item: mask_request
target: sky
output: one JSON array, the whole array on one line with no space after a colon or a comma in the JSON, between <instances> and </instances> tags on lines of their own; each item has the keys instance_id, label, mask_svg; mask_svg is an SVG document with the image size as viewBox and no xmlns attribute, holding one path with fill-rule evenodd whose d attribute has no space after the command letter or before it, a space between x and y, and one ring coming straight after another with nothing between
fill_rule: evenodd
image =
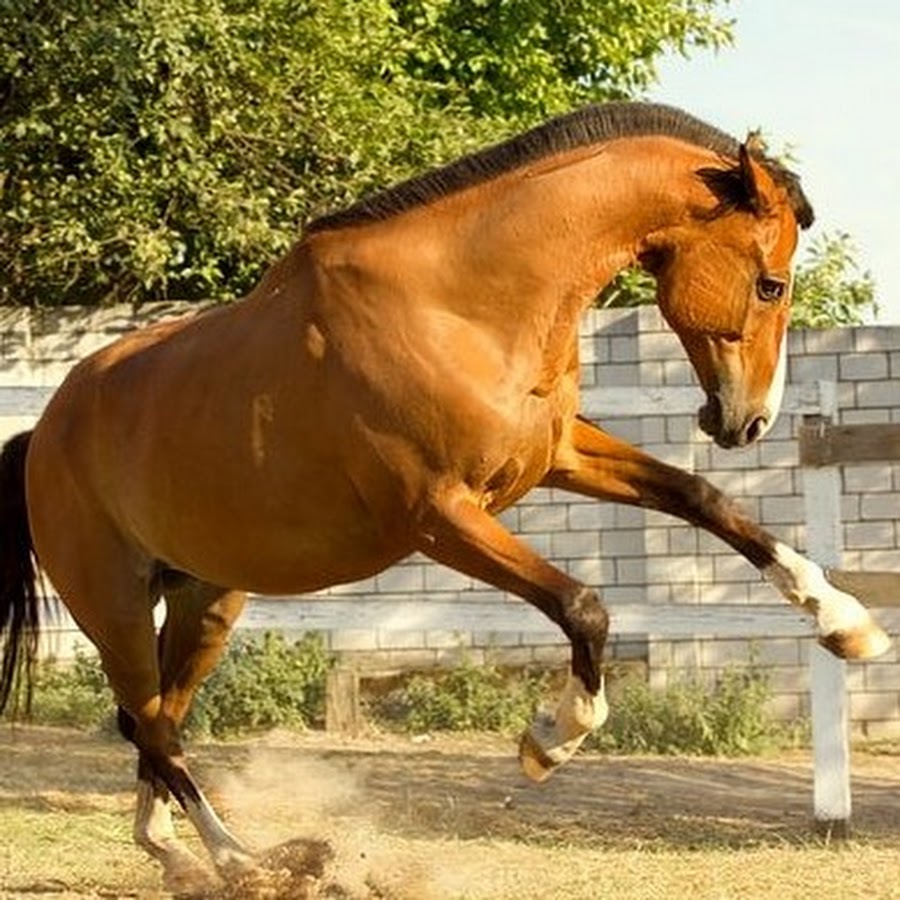
<instances>
[{"instance_id":1,"label":"sky","mask_svg":"<svg viewBox=\"0 0 900 900\"><path fill-rule=\"evenodd\" d=\"M717 51L693 51L689 59L666 57L658 68L660 80L647 99L673 104L739 138L760 127L774 153L790 149L793 168L801 175L803 186L816 211L816 223L802 238L797 259L802 259L811 239L823 233L847 232L853 240L861 270L872 273L879 308L876 324L900 324L900 45L900 3L895 0L734 0L720 10L734 21L735 45Z\"/></svg>"}]
</instances>

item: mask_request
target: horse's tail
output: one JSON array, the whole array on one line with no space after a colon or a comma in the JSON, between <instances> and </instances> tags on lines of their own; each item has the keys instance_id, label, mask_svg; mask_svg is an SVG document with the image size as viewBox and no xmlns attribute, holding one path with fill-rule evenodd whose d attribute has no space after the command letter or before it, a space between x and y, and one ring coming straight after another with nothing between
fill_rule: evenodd
<instances>
[{"instance_id":1,"label":"horse's tail","mask_svg":"<svg viewBox=\"0 0 900 900\"><path fill-rule=\"evenodd\" d=\"M20 689L24 687L26 713L30 710L32 677L37 653L39 629L39 591L27 510L25 486L25 461L32 432L24 432L10 439L0 451L0 645L2 652L0 663L0 713L12 696L15 712L19 707Z\"/></svg>"}]
</instances>

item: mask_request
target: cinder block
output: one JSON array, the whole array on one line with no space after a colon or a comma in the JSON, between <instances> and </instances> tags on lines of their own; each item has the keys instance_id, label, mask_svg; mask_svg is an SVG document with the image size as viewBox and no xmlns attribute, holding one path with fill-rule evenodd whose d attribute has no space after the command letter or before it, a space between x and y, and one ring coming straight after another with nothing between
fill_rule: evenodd
<instances>
[{"instance_id":1,"label":"cinder block","mask_svg":"<svg viewBox=\"0 0 900 900\"><path fill-rule=\"evenodd\" d=\"M854 347L853 329L849 328L831 328L827 329L809 329L804 332L804 339L805 353L810 354L833 353L844 353L852 351Z\"/></svg>"},{"instance_id":2,"label":"cinder block","mask_svg":"<svg viewBox=\"0 0 900 900\"><path fill-rule=\"evenodd\" d=\"M869 424L885 424L890 422L890 410L881 408L868 408L866 409L846 409L842 411L841 418L841 424L846 425Z\"/></svg>"},{"instance_id":3,"label":"cinder block","mask_svg":"<svg viewBox=\"0 0 900 900\"><path fill-rule=\"evenodd\" d=\"M680 342L675 334L669 331L656 331L641 334L639 339L640 345L640 355L642 359L665 360L674 360L679 362L683 365L688 365L685 361L685 352Z\"/></svg>"},{"instance_id":4,"label":"cinder block","mask_svg":"<svg viewBox=\"0 0 900 900\"><path fill-rule=\"evenodd\" d=\"M865 353L844 353L839 358L839 372L840 380L847 381L870 381L887 378L889 373L888 358L885 352L867 352Z\"/></svg>"},{"instance_id":5,"label":"cinder block","mask_svg":"<svg viewBox=\"0 0 900 900\"><path fill-rule=\"evenodd\" d=\"M765 440L759 445L759 465L765 468L792 467L798 465L798 454L797 443L793 441Z\"/></svg>"},{"instance_id":6,"label":"cinder block","mask_svg":"<svg viewBox=\"0 0 900 900\"><path fill-rule=\"evenodd\" d=\"M900 519L900 492L891 492L889 493L880 493L862 497L860 501L860 516L862 520L875 519L895 520Z\"/></svg>"},{"instance_id":7,"label":"cinder block","mask_svg":"<svg viewBox=\"0 0 900 900\"><path fill-rule=\"evenodd\" d=\"M555 559L596 557L600 557L600 534L590 531L580 531L574 532L563 531L550 533L551 556Z\"/></svg>"},{"instance_id":8,"label":"cinder block","mask_svg":"<svg viewBox=\"0 0 900 900\"><path fill-rule=\"evenodd\" d=\"M430 649L467 648L471 647L473 642L471 633L463 631L448 631L430 630L426 632L426 639L425 646Z\"/></svg>"},{"instance_id":9,"label":"cinder block","mask_svg":"<svg viewBox=\"0 0 900 900\"><path fill-rule=\"evenodd\" d=\"M611 363L635 363L639 361L638 346L638 341L637 336L615 336L610 339Z\"/></svg>"},{"instance_id":10,"label":"cinder block","mask_svg":"<svg viewBox=\"0 0 900 900\"><path fill-rule=\"evenodd\" d=\"M664 384L668 386L689 386L698 384L695 373L688 362L679 360L663 361L663 372Z\"/></svg>"},{"instance_id":11,"label":"cinder block","mask_svg":"<svg viewBox=\"0 0 900 900\"><path fill-rule=\"evenodd\" d=\"M900 345L890 339L897 334L898 329L881 326L857 326L852 329L854 340L854 347L856 351L867 353L895 349L900 349Z\"/></svg>"},{"instance_id":12,"label":"cinder block","mask_svg":"<svg viewBox=\"0 0 900 900\"><path fill-rule=\"evenodd\" d=\"M844 546L849 549L893 548L895 544L895 531L893 522L872 521L870 522L849 523L844 526Z\"/></svg>"},{"instance_id":13,"label":"cinder block","mask_svg":"<svg viewBox=\"0 0 900 900\"><path fill-rule=\"evenodd\" d=\"M470 591L474 584L473 580L467 575L436 563L425 566L425 592L430 593L434 591Z\"/></svg>"},{"instance_id":14,"label":"cinder block","mask_svg":"<svg viewBox=\"0 0 900 900\"><path fill-rule=\"evenodd\" d=\"M648 583L675 584L685 583L692 584L698 581L700 561L694 557L672 556L665 557L650 557L646 561L646 576Z\"/></svg>"},{"instance_id":15,"label":"cinder block","mask_svg":"<svg viewBox=\"0 0 900 900\"><path fill-rule=\"evenodd\" d=\"M890 376L894 379L900 379L900 351L892 351L889 355L889 366Z\"/></svg>"},{"instance_id":16,"label":"cinder block","mask_svg":"<svg viewBox=\"0 0 900 900\"><path fill-rule=\"evenodd\" d=\"M838 357L834 354L821 354L823 355L795 356L789 359L789 382L800 384L821 380L838 381Z\"/></svg>"},{"instance_id":17,"label":"cinder block","mask_svg":"<svg viewBox=\"0 0 900 900\"><path fill-rule=\"evenodd\" d=\"M882 407L888 409L896 406L900 400L900 382L888 380L886 381L862 382L856 385L856 406L864 409Z\"/></svg>"},{"instance_id":18,"label":"cinder block","mask_svg":"<svg viewBox=\"0 0 900 900\"><path fill-rule=\"evenodd\" d=\"M805 719L809 717L809 704L807 699L803 694L785 693L778 693L771 697L766 704L766 710L771 717L777 721L787 723Z\"/></svg>"},{"instance_id":19,"label":"cinder block","mask_svg":"<svg viewBox=\"0 0 900 900\"><path fill-rule=\"evenodd\" d=\"M377 592L406 593L421 594L425 588L424 565L415 564L413 565L396 565L380 573L375 578Z\"/></svg>"},{"instance_id":20,"label":"cinder block","mask_svg":"<svg viewBox=\"0 0 900 900\"><path fill-rule=\"evenodd\" d=\"M377 649L379 645L377 634L374 630L346 629L344 630L330 632L328 640L329 649L336 652L345 651L367 651Z\"/></svg>"},{"instance_id":21,"label":"cinder block","mask_svg":"<svg viewBox=\"0 0 900 900\"><path fill-rule=\"evenodd\" d=\"M638 362L639 372L640 384L644 386L662 386L665 382L665 370L662 362L642 359Z\"/></svg>"},{"instance_id":22,"label":"cinder block","mask_svg":"<svg viewBox=\"0 0 900 900\"><path fill-rule=\"evenodd\" d=\"M613 527L615 516L615 509L612 505L595 501L590 503L573 503L568 506L568 527L573 530L593 530L600 531Z\"/></svg>"},{"instance_id":23,"label":"cinder block","mask_svg":"<svg viewBox=\"0 0 900 900\"><path fill-rule=\"evenodd\" d=\"M564 503L552 505L522 505L519 509L519 533L528 534L542 532L563 532L567 531L568 508Z\"/></svg>"},{"instance_id":24,"label":"cinder block","mask_svg":"<svg viewBox=\"0 0 900 900\"><path fill-rule=\"evenodd\" d=\"M842 467L843 489L846 493L853 493L868 494L876 492L888 492L893 490L893 484L891 468L880 464L861 464Z\"/></svg>"},{"instance_id":25,"label":"cinder block","mask_svg":"<svg viewBox=\"0 0 900 900\"><path fill-rule=\"evenodd\" d=\"M604 556L615 557L625 557L642 556L646 553L645 540L645 532L640 529L619 529L603 532L600 537L600 551ZM655 534L659 533L660 529L654 529Z\"/></svg>"},{"instance_id":26,"label":"cinder block","mask_svg":"<svg viewBox=\"0 0 900 900\"><path fill-rule=\"evenodd\" d=\"M743 482L743 494L755 496L784 497L795 494L794 483L794 473L788 469L758 469L744 473Z\"/></svg>"},{"instance_id":27,"label":"cinder block","mask_svg":"<svg viewBox=\"0 0 900 900\"><path fill-rule=\"evenodd\" d=\"M893 662L881 664L877 662L872 662L865 665L865 688L870 691L900 691L900 664Z\"/></svg>"},{"instance_id":28,"label":"cinder block","mask_svg":"<svg viewBox=\"0 0 900 900\"><path fill-rule=\"evenodd\" d=\"M615 584L619 586L626 585L642 585L647 583L646 562L643 558L625 558L615 560Z\"/></svg>"},{"instance_id":29,"label":"cinder block","mask_svg":"<svg viewBox=\"0 0 900 900\"><path fill-rule=\"evenodd\" d=\"M754 662L764 667L775 666L780 667L800 665L800 655L798 639L794 638L766 638L754 643Z\"/></svg>"},{"instance_id":30,"label":"cinder block","mask_svg":"<svg viewBox=\"0 0 900 900\"><path fill-rule=\"evenodd\" d=\"M405 650L426 648L426 636L424 631L413 630L407 631L384 631L378 630L376 634L378 648L389 650L400 649Z\"/></svg>"},{"instance_id":31,"label":"cinder block","mask_svg":"<svg viewBox=\"0 0 900 900\"><path fill-rule=\"evenodd\" d=\"M761 497L761 520L762 524L785 523L795 523L804 521L804 508L802 498L794 496Z\"/></svg>"},{"instance_id":32,"label":"cinder block","mask_svg":"<svg viewBox=\"0 0 900 900\"><path fill-rule=\"evenodd\" d=\"M637 363L616 363L605 366L600 376L598 383L603 386L614 387L619 387L636 386L640 384L639 373L639 368Z\"/></svg>"},{"instance_id":33,"label":"cinder block","mask_svg":"<svg viewBox=\"0 0 900 900\"><path fill-rule=\"evenodd\" d=\"M591 557L566 560L564 568L569 575L579 581L589 586L598 587L613 583L615 579L615 564L613 559Z\"/></svg>"},{"instance_id":34,"label":"cinder block","mask_svg":"<svg viewBox=\"0 0 900 900\"><path fill-rule=\"evenodd\" d=\"M515 631L477 631L472 633L472 646L484 649L519 646L523 644L523 636L521 632Z\"/></svg>"},{"instance_id":35,"label":"cinder block","mask_svg":"<svg viewBox=\"0 0 900 900\"><path fill-rule=\"evenodd\" d=\"M800 665L790 665L780 666L776 665L767 668L764 674L774 695L795 694L799 695L809 690L809 679L808 668Z\"/></svg>"},{"instance_id":36,"label":"cinder block","mask_svg":"<svg viewBox=\"0 0 900 900\"><path fill-rule=\"evenodd\" d=\"M900 717L900 695L895 691L864 691L850 694L850 718L856 720L890 720Z\"/></svg>"},{"instance_id":37,"label":"cinder block","mask_svg":"<svg viewBox=\"0 0 900 900\"><path fill-rule=\"evenodd\" d=\"M677 443L691 443L699 439L700 431L695 417L691 416L680 415L678 416L669 416L665 417L665 439L670 442Z\"/></svg>"},{"instance_id":38,"label":"cinder block","mask_svg":"<svg viewBox=\"0 0 900 900\"><path fill-rule=\"evenodd\" d=\"M756 569L746 560L738 555L732 556L717 556L713 557L714 582L746 582L758 580L759 575Z\"/></svg>"},{"instance_id":39,"label":"cinder block","mask_svg":"<svg viewBox=\"0 0 900 900\"><path fill-rule=\"evenodd\" d=\"M720 640L706 640L701 643L701 658L703 667L709 669L723 670L729 666L745 666L749 664L752 658L752 641L745 639L724 639Z\"/></svg>"}]
</instances>

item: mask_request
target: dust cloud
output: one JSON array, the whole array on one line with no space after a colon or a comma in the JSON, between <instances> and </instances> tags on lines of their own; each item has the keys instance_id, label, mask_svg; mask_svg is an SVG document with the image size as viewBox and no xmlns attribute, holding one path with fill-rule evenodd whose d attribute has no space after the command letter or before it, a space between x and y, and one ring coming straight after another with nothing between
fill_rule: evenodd
<instances>
[{"instance_id":1,"label":"dust cloud","mask_svg":"<svg viewBox=\"0 0 900 900\"><path fill-rule=\"evenodd\" d=\"M367 797L361 775L343 759L326 760L306 757L300 747L293 756L285 748L261 745L251 749L249 759L240 770L219 774L214 788L215 800L235 834L249 845L258 858L259 870L228 883L203 897L211 900L254 900L260 898L283 900L446 900L460 894L459 871L442 870L439 858L435 860L434 847L424 853L411 842L390 833L378 825L384 816Z\"/></svg>"}]
</instances>

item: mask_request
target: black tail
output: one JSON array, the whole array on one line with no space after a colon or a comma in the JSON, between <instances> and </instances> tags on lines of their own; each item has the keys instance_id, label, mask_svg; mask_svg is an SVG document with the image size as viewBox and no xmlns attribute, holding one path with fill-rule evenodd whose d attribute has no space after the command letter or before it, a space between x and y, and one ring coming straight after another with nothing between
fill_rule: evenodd
<instances>
[{"instance_id":1,"label":"black tail","mask_svg":"<svg viewBox=\"0 0 900 900\"><path fill-rule=\"evenodd\" d=\"M24 432L10 439L0 451L0 645L3 651L0 666L0 713L12 697L16 712L20 702L20 689L25 687L24 707L26 714L30 710L32 679L39 635L37 578L27 512L25 489L25 461L32 432Z\"/></svg>"}]
</instances>

